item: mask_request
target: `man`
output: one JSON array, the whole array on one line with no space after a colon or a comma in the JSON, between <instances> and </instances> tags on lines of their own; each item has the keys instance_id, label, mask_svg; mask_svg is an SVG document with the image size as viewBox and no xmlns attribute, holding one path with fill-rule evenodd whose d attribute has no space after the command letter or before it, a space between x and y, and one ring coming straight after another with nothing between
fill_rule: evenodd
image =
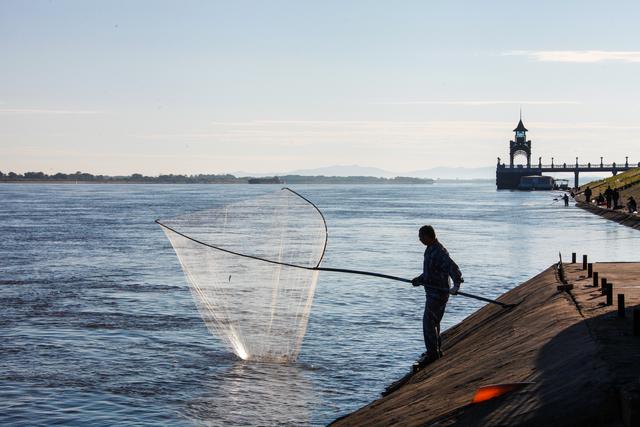
<instances>
[{"instance_id":1,"label":"man","mask_svg":"<svg viewBox=\"0 0 640 427\"><path fill-rule=\"evenodd\" d=\"M630 196L628 199L627 206L629 213L632 214L637 211L637 204L633 196Z\"/></svg>"},{"instance_id":2,"label":"man","mask_svg":"<svg viewBox=\"0 0 640 427\"><path fill-rule=\"evenodd\" d=\"M620 195L618 188L614 188L612 192L613 205L613 209L615 210L618 209L618 203Z\"/></svg>"},{"instance_id":3,"label":"man","mask_svg":"<svg viewBox=\"0 0 640 427\"><path fill-rule=\"evenodd\" d=\"M451 259L447 250L437 239L434 229L428 224L419 229L419 240L427 247L424 253L423 273L412 280L413 286L424 286L426 293L426 301L423 319L423 332L426 350L419 362L423 366L434 361L442 356L439 333L440 325L450 293L456 295L460 286L464 280L457 264ZM449 278L453 279L453 286L449 289Z\"/></svg>"},{"instance_id":4,"label":"man","mask_svg":"<svg viewBox=\"0 0 640 427\"><path fill-rule=\"evenodd\" d=\"M565 193L563 197L562 198L564 202L564 206L567 207L569 206L569 196Z\"/></svg>"},{"instance_id":5,"label":"man","mask_svg":"<svg viewBox=\"0 0 640 427\"><path fill-rule=\"evenodd\" d=\"M612 201L613 197L613 191L610 186L608 186L604 193L604 194L606 201L606 206L608 209L611 208Z\"/></svg>"},{"instance_id":6,"label":"man","mask_svg":"<svg viewBox=\"0 0 640 427\"><path fill-rule=\"evenodd\" d=\"M592 191L588 185L584 191L585 201L585 203L591 204L591 199Z\"/></svg>"}]
</instances>

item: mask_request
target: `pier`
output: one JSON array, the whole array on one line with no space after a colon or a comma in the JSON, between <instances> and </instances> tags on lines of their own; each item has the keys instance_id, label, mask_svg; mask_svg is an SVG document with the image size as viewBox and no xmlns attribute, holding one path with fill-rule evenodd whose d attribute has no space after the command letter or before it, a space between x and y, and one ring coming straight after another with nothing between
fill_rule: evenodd
<instances>
[{"instance_id":1,"label":"pier","mask_svg":"<svg viewBox=\"0 0 640 427\"><path fill-rule=\"evenodd\" d=\"M538 165L534 166L530 165L510 165L498 163L496 173L496 184L498 189L517 189L520 182L521 177L535 175L539 176L546 172L568 172L574 174L574 187L579 187L579 174L582 172L611 172L614 176L619 172L625 171L636 167L640 167L640 163L630 165L627 157L624 163L620 164L616 163L606 164L602 162L602 157L600 163L595 163L579 164L577 160L575 164L566 164L568 163L543 165L540 157Z\"/></svg>"},{"instance_id":2,"label":"pier","mask_svg":"<svg viewBox=\"0 0 640 427\"><path fill-rule=\"evenodd\" d=\"M536 165L531 163L531 141L526 139L526 133L527 131L520 117L519 125L513 130L515 133L515 139L510 142L510 164L502 163L498 156L496 172L496 183L497 189L518 189L521 178L525 176L540 176L546 172L566 172L574 174L574 187L579 187L579 174L582 172L611 172L614 176L619 172L625 171L636 167L640 167L640 161L636 164L630 164L627 155L624 162L604 163L604 157L600 157L600 161L595 163L590 162L581 164L577 156L574 163L555 163L553 157L551 163L552 164L542 165L542 157L538 157L538 164ZM514 158L519 155L526 157L526 164L514 164Z\"/></svg>"}]
</instances>

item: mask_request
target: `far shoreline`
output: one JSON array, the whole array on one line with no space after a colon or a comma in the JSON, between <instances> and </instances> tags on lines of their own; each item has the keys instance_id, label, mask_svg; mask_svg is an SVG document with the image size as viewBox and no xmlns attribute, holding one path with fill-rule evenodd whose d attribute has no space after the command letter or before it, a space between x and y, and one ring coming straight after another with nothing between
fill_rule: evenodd
<instances>
[{"instance_id":1,"label":"far shoreline","mask_svg":"<svg viewBox=\"0 0 640 427\"><path fill-rule=\"evenodd\" d=\"M276 184L280 185L311 184L433 184L435 180L428 178L409 177L405 176L381 177L360 175L340 176L312 175L300 175L294 174L258 177L248 176L236 176L232 174L160 174L156 176L146 176L139 173L135 173L128 175L108 175L100 174L96 175L79 171L72 174L68 174L60 172L50 175L43 172L27 172L20 174L13 172L4 173L0 172L0 183L37 183L76 184L80 183L89 184L214 184Z\"/></svg>"},{"instance_id":2,"label":"far shoreline","mask_svg":"<svg viewBox=\"0 0 640 427\"><path fill-rule=\"evenodd\" d=\"M123 184L132 185L241 185L264 186L309 185L410 185L421 186L439 184L472 183L493 183L493 179L435 179L430 182L399 182L392 179L388 179L385 181L362 181L358 182L342 181L338 180L330 182L304 181L295 182L271 183L260 183L256 184L247 182L154 182L117 180L111 181L98 181L80 180L76 181L64 180L30 180L0 181L0 185L5 184L15 184L36 185L40 184L65 185L86 185L94 184L107 185L114 184L119 185Z\"/></svg>"}]
</instances>

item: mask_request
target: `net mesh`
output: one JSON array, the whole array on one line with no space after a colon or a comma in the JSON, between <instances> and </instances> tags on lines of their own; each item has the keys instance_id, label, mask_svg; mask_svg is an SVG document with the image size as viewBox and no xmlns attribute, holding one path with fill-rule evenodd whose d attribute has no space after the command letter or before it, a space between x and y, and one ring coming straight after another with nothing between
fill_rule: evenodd
<instances>
[{"instance_id":1,"label":"net mesh","mask_svg":"<svg viewBox=\"0 0 640 427\"><path fill-rule=\"evenodd\" d=\"M324 219L315 206L291 190L284 189L279 192L228 205L222 208L206 210L158 221L175 250L191 289L194 300L206 326L238 356L243 359L279 361L291 361L297 359L306 329L319 271L310 270L319 265L323 256L327 235Z\"/></svg>"}]
</instances>

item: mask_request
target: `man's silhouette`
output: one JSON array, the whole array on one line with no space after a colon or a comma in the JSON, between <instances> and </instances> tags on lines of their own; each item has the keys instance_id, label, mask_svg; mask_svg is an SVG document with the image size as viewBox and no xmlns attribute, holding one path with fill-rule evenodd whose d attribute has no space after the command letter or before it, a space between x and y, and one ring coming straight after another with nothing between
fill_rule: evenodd
<instances>
[{"instance_id":1,"label":"man's silhouette","mask_svg":"<svg viewBox=\"0 0 640 427\"><path fill-rule=\"evenodd\" d=\"M447 250L437 239L433 227L426 225L419 229L419 240L427 247L424 253L423 273L412 281L414 286L424 285L426 293L426 301L423 319L423 331L426 350L420 361L420 365L426 365L442 356L439 333L440 325L450 293L455 295L464 279L457 264L451 259ZM449 289L449 278L453 279L453 286Z\"/></svg>"}]
</instances>

